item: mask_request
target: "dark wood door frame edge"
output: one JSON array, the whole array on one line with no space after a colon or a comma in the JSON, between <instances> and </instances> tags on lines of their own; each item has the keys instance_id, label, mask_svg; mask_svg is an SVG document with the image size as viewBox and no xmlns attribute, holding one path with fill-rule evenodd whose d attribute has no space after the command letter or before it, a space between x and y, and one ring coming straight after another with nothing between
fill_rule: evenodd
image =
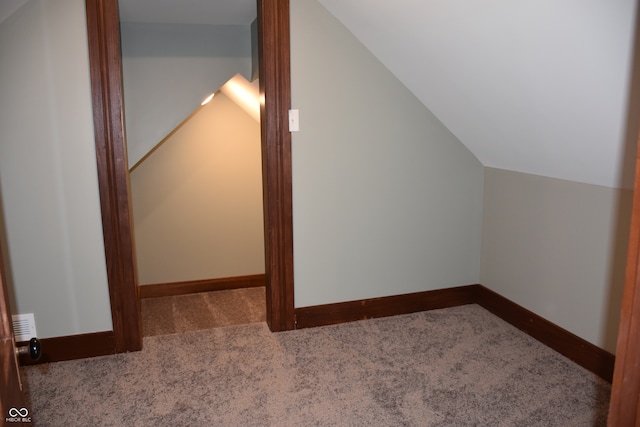
<instances>
[{"instance_id":1,"label":"dark wood door frame edge","mask_svg":"<svg viewBox=\"0 0 640 427\"><path fill-rule=\"evenodd\" d=\"M115 347L116 352L136 351L142 349L142 328L136 276L129 192L129 180L126 147L124 139L123 106L118 6L117 0L86 0L87 26L92 100L98 179L102 217L105 253Z\"/></svg>"},{"instance_id":2,"label":"dark wood door frame edge","mask_svg":"<svg viewBox=\"0 0 640 427\"><path fill-rule=\"evenodd\" d=\"M142 349L142 327L137 283L129 185L128 165L124 133L123 94L118 7L118 0L86 0L90 71L98 176L106 259L113 327L115 352L135 351ZM293 240L291 182L291 140L287 125L290 105L289 0L258 0L260 66L261 124L263 175L263 189L267 307L267 322L272 332L294 329L293 268Z\"/></svg>"},{"instance_id":3,"label":"dark wood door frame edge","mask_svg":"<svg viewBox=\"0 0 640 427\"><path fill-rule=\"evenodd\" d=\"M635 182L631 223L629 237L625 283L622 301L617 348L617 358L614 371L608 422L608 426L637 426L640 421L640 281L640 137L636 161Z\"/></svg>"},{"instance_id":4,"label":"dark wood door frame edge","mask_svg":"<svg viewBox=\"0 0 640 427\"><path fill-rule=\"evenodd\" d=\"M259 67L261 108L261 128L262 150L265 259L267 314L267 323L272 331L294 330L294 303L292 193L291 135L288 129L288 111L291 107L290 62L290 29L289 0L258 0Z\"/></svg>"},{"instance_id":5,"label":"dark wood door frame edge","mask_svg":"<svg viewBox=\"0 0 640 427\"><path fill-rule=\"evenodd\" d=\"M15 336L12 324L12 316L5 272L5 265L3 256L2 245L0 245L0 421L8 415L8 411L13 407L19 408L26 407L27 403L27 399L23 390L16 352ZM0 223L0 227L5 226ZM31 411L31 406L29 406L29 411Z\"/></svg>"}]
</instances>

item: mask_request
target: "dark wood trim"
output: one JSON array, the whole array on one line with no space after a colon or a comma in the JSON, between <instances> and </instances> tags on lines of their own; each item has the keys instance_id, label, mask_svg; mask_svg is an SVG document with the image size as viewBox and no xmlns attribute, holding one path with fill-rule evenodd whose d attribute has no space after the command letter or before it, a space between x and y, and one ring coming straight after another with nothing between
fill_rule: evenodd
<instances>
[{"instance_id":1,"label":"dark wood trim","mask_svg":"<svg viewBox=\"0 0 640 427\"><path fill-rule=\"evenodd\" d=\"M265 274L258 275L238 276L234 277L202 280L144 285L139 286L140 294L140 298L151 298L190 294L194 293L216 291L265 286Z\"/></svg>"},{"instance_id":2,"label":"dark wood trim","mask_svg":"<svg viewBox=\"0 0 640 427\"><path fill-rule=\"evenodd\" d=\"M295 309L295 327L298 329L337 324L354 321L405 314L470 304L477 304L593 373L610 382L612 380L615 356L605 351L487 288L478 284L421 292L299 308ZM113 331L97 333L42 339L43 356L37 363L61 361L111 354L115 353L115 339ZM21 364L33 364L34 362L21 358Z\"/></svg>"},{"instance_id":3,"label":"dark wood trim","mask_svg":"<svg viewBox=\"0 0 640 427\"><path fill-rule=\"evenodd\" d=\"M20 356L20 361L21 365L29 365L72 360L108 355L116 353L114 332L110 331L67 336L40 339L42 351L42 357L37 361L33 361L25 356ZM28 343L20 343L24 345Z\"/></svg>"},{"instance_id":4,"label":"dark wood trim","mask_svg":"<svg viewBox=\"0 0 640 427\"><path fill-rule=\"evenodd\" d=\"M451 288L377 298L299 308L295 309L296 328L304 328L336 324L373 318L390 316L476 303L502 319L593 373L610 382L612 379L615 356L560 327L481 285L477 284Z\"/></svg>"},{"instance_id":5,"label":"dark wood trim","mask_svg":"<svg viewBox=\"0 0 640 427\"><path fill-rule=\"evenodd\" d=\"M137 293L136 272L129 193L129 177L126 147L124 139L123 102L118 5L117 0L86 0L86 6L91 86L98 177L107 270L115 348L117 352L135 351L142 349L142 325L140 311L140 303Z\"/></svg>"},{"instance_id":6,"label":"dark wood trim","mask_svg":"<svg viewBox=\"0 0 640 427\"><path fill-rule=\"evenodd\" d=\"M124 136L122 80L118 9L117 0L86 0L90 69L99 186L114 337L117 352L141 350L142 346L142 327L134 253L128 168ZM287 127L290 102L289 0L258 0L259 46L261 110L261 127L263 166L263 190L267 303L267 322L272 331L294 329L293 268L293 239L291 181L291 139Z\"/></svg>"},{"instance_id":7,"label":"dark wood trim","mask_svg":"<svg viewBox=\"0 0 640 427\"><path fill-rule=\"evenodd\" d=\"M272 331L281 331L294 329L293 243L292 200L291 136L288 130L288 111L291 107L289 5L289 0L258 0L259 65L261 106L261 123L263 182L263 196L265 232L265 263L266 277L267 323Z\"/></svg>"},{"instance_id":8,"label":"dark wood trim","mask_svg":"<svg viewBox=\"0 0 640 427\"><path fill-rule=\"evenodd\" d=\"M23 392L18 365L12 320L5 270L5 265L2 250L2 246L0 243L0 420L4 419L8 414L9 409L13 407L18 408L26 407L27 400ZM29 412L31 412L31 407L29 406ZM1 222L0 227L4 227Z\"/></svg>"},{"instance_id":9,"label":"dark wood trim","mask_svg":"<svg viewBox=\"0 0 640 427\"><path fill-rule=\"evenodd\" d=\"M436 290L353 301L299 308L295 309L296 328L304 328L343 323L353 321L397 315L475 303L475 285L465 286Z\"/></svg>"},{"instance_id":10,"label":"dark wood trim","mask_svg":"<svg viewBox=\"0 0 640 427\"><path fill-rule=\"evenodd\" d=\"M0 420L7 416L9 409L13 407L18 408L27 407L31 413L31 406L28 405L28 401L23 391L19 370L15 354L15 346L13 340L1 339L0 344L0 412L2 417ZM0 421L0 425L10 425L4 423Z\"/></svg>"},{"instance_id":11,"label":"dark wood trim","mask_svg":"<svg viewBox=\"0 0 640 427\"><path fill-rule=\"evenodd\" d=\"M625 158L629 159L635 154L635 176L633 200L627 252L625 279L620 315L615 367L611 391L608 421L609 427L640 426L640 138L637 120L640 109L640 36L640 9L636 9L635 20L636 24L633 42L632 62L631 67L626 126Z\"/></svg>"},{"instance_id":12,"label":"dark wood trim","mask_svg":"<svg viewBox=\"0 0 640 427\"><path fill-rule=\"evenodd\" d=\"M637 426L640 421L640 280L640 140L639 138L636 162L635 181L631 222L629 237L625 283L622 302L619 331L617 346L617 358L615 366L610 403L608 426Z\"/></svg>"},{"instance_id":13,"label":"dark wood trim","mask_svg":"<svg viewBox=\"0 0 640 427\"><path fill-rule=\"evenodd\" d=\"M481 285L476 286L476 303L512 325L588 370L594 373L609 382L612 380L615 356L608 352L592 344L504 297Z\"/></svg>"}]
</instances>

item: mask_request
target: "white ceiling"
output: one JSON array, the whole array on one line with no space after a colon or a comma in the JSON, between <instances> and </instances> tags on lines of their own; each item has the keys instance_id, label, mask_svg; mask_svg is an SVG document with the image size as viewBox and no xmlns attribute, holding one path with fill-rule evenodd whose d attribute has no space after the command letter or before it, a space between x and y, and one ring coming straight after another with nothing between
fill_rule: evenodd
<instances>
[{"instance_id":1,"label":"white ceiling","mask_svg":"<svg viewBox=\"0 0 640 427\"><path fill-rule=\"evenodd\" d=\"M492 0L318 0L334 15L384 64L487 166L611 187L631 186L633 169L623 167L630 68L636 0L540 0L536 1Z\"/></svg>"},{"instance_id":2,"label":"white ceiling","mask_svg":"<svg viewBox=\"0 0 640 427\"><path fill-rule=\"evenodd\" d=\"M256 0L119 0L120 17L122 21L133 22L158 23L199 24L222 25L250 25L256 17Z\"/></svg>"}]
</instances>

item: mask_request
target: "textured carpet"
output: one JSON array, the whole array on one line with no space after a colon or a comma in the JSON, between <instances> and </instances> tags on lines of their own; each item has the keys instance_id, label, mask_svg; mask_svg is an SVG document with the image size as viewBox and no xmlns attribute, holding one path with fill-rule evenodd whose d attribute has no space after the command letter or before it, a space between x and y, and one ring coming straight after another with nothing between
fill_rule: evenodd
<instances>
[{"instance_id":1,"label":"textured carpet","mask_svg":"<svg viewBox=\"0 0 640 427\"><path fill-rule=\"evenodd\" d=\"M154 336L235 325L260 322L264 322L266 314L265 287L260 287L217 291L165 297L142 299L141 306L143 329L143 336Z\"/></svg>"},{"instance_id":2,"label":"textured carpet","mask_svg":"<svg viewBox=\"0 0 640 427\"><path fill-rule=\"evenodd\" d=\"M530 426L605 426L610 385L502 321L475 304L454 308L274 334L262 323L144 338L144 351L140 352L22 368L37 425L48 426Z\"/></svg>"}]
</instances>

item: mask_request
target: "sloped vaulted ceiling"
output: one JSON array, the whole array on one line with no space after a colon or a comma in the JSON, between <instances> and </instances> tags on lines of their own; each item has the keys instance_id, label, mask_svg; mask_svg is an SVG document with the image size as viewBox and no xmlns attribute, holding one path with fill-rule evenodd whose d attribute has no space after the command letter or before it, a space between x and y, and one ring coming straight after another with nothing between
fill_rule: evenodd
<instances>
[{"instance_id":1,"label":"sloped vaulted ceiling","mask_svg":"<svg viewBox=\"0 0 640 427\"><path fill-rule=\"evenodd\" d=\"M542 0L538 1L510 0L377 0L319 0L333 14L409 88L477 157L486 166L611 187L631 187L633 169L623 166L636 8L636 0Z\"/></svg>"}]
</instances>

